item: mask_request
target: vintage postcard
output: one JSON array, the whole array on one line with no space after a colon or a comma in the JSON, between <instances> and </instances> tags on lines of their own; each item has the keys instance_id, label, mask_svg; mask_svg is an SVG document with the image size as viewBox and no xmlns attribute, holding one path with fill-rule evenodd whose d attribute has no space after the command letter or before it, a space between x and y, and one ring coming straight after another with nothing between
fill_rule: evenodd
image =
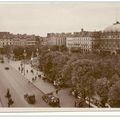
<instances>
[{"instance_id":1,"label":"vintage postcard","mask_svg":"<svg viewBox=\"0 0 120 120\"><path fill-rule=\"evenodd\" d=\"M71 1L67 2L0 2L0 112L11 111L61 111L74 111L105 110L119 110L120 104L120 2L75 2Z\"/></svg>"}]
</instances>

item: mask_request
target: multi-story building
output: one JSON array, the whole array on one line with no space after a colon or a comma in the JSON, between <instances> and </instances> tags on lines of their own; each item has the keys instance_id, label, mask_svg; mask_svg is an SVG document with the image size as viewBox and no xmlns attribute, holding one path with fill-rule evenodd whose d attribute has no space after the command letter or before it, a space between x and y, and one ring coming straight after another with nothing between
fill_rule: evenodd
<instances>
[{"instance_id":1,"label":"multi-story building","mask_svg":"<svg viewBox=\"0 0 120 120\"><path fill-rule=\"evenodd\" d=\"M47 45L52 46L56 45L59 46L66 46L66 37L65 33L48 33L47 36Z\"/></svg>"},{"instance_id":2,"label":"multi-story building","mask_svg":"<svg viewBox=\"0 0 120 120\"><path fill-rule=\"evenodd\" d=\"M101 34L100 36L100 40L99 47L100 51L105 52L112 53L117 54L115 53L120 53L120 24L117 20L117 22L110 26L109 26L106 28L105 29Z\"/></svg>"},{"instance_id":3,"label":"multi-story building","mask_svg":"<svg viewBox=\"0 0 120 120\"><path fill-rule=\"evenodd\" d=\"M0 48L3 48L5 46L10 46L14 45L13 36L13 35L8 32L0 32Z\"/></svg>"},{"instance_id":4,"label":"multi-story building","mask_svg":"<svg viewBox=\"0 0 120 120\"><path fill-rule=\"evenodd\" d=\"M14 40L15 44L13 45L20 46L25 46L23 47L28 46L32 46L36 45L36 41L37 43L35 36L36 35L29 35L23 34L25 35L17 34L18 35L14 36Z\"/></svg>"},{"instance_id":5,"label":"multi-story building","mask_svg":"<svg viewBox=\"0 0 120 120\"><path fill-rule=\"evenodd\" d=\"M82 28L81 32L77 32L73 33L74 34L70 37L67 37L66 40L66 46L69 50L74 49L78 49L83 53L87 53L92 52L94 47L96 44L95 43L97 39L96 40L97 36L99 39L98 32L93 32L83 31L83 30Z\"/></svg>"},{"instance_id":6,"label":"multi-story building","mask_svg":"<svg viewBox=\"0 0 120 120\"><path fill-rule=\"evenodd\" d=\"M22 34L24 35L19 34L15 35L16 34L12 34L8 32L0 32L0 47L3 48L5 46L24 46L22 47L31 46L35 46L37 43L35 35L30 35Z\"/></svg>"},{"instance_id":7,"label":"multi-story building","mask_svg":"<svg viewBox=\"0 0 120 120\"><path fill-rule=\"evenodd\" d=\"M41 37L40 40L40 45L46 46L48 44L47 37Z\"/></svg>"}]
</instances>

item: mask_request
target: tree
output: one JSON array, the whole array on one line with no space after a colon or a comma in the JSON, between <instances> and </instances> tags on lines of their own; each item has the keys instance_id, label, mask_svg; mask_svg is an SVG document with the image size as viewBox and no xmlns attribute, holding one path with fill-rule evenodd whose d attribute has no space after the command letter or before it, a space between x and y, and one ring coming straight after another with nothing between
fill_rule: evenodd
<instances>
[{"instance_id":1,"label":"tree","mask_svg":"<svg viewBox=\"0 0 120 120\"><path fill-rule=\"evenodd\" d=\"M105 103L106 103L108 99L109 85L109 80L108 82L107 78L99 78L101 79L97 79L95 86L95 90L98 95L99 95L101 99L101 103L102 107L105 107Z\"/></svg>"},{"instance_id":2,"label":"tree","mask_svg":"<svg viewBox=\"0 0 120 120\"><path fill-rule=\"evenodd\" d=\"M80 59L82 60L77 60L74 62L72 67L73 67L72 73L72 77L71 79L73 84L79 92L80 93L82 98L85 100L85 99L87 96L90 97L94 94L94 90L92 89L94 89L93 85L94 87L94 83L95 79L94 76L92 76L93 67L92 67L94 63L93 61L85 59Z\"/></svg>"},{"instance_id":3,"label":"tree","mask_svg":"<svg viewBox=\"0 0 120 120\"><path fill-rule=\"evenodd\" d=\"M50 80L51 78L51 82L55 81L53 80L58 80L58 79L61 80L61 79L59 79L59 77L61 73L61 71L63 68L63 67L66 63L69 58L68 55L66 55L60 52L56 51L55 52L51 51L49 52L48 52L43 56L42 57L44 58L40 59L40 62L42 63L40 63L45 74Z\"/></svg>"},{"instance_id":4,"label":"tree","mask_svg":"<svg viewBox=\"0 0 120 120\"><path fill-rule=\"evenodd\" d=\"M25 49L27 54L26 58L31 58L32 53L36 53L36 47L35 46L31 46L25 47L18 46L14 48L13 51L13 52L15 56L15 58L19 59L23 59L24 58L23 54Z\"/></svg>"},{"instance_id":5,"label":"tree","mask_svg":"<svg viewBox=\"0 0 120 120\"><path fill-rule=\"evenodd\" d=\"M109 99L109 103L111 107L120 107L120 80L118 81L111 87L108 95Z\"/></svg>"},{"instance_id":6,"label":"tree","mask_svg":"<svg viewBox=\"0 0 120 120\"><path fill-rule=\"evenodd\" d=\"M60 46L60 50L63 52L68 50L66 46L65 45L61 45L63 46Z\"/></svg>"},{"instance_id":7,"label":"tree","mask_svg":"<svg viewBox=\"0 0 120 120\"><path fill-rule=\"evenodd\" d=\"M110 80L110 86L114 85L119 79L120 81L120 78L118 74L117 73L113 75Z\"/></svg>"},{"instance_id":8,"label":"tree","mask_svg":"<svg viewBox=\"0 0 120 120\"><path fill-rule=\"evenodd\" d=\"M111 79L112 76L116 73L114 60L110 59L103 59L96 61L94 65L94 72L93 73L95 78L98 79L106 77L107 79Z\"/></svg>"},{"instance_id":9,"label":"tree","mask_svg":"<svg viewBox=\"0 0 120 120\"><path fill-rule=\"evenodd\" d=\"M74 54L70 56L69 59L64 66L61 71L61 74L64 81L68 86L73 86L74 85L74 81L72 81L72 76L73 70L74 66L73 68L73 63L79 59L79 56L78 56Z\"/></svg>"},{"instance_id":10,"label":"tree","mask_svg":"<svg viewBox=\"0 0 120 120\"><path fill-rule=\"evenodd\" d=\"M51 46L50 49L52 51L59 51L59 46L55 45L53 46Z\"/></svg>"},{"instance_id":11,"label":"tree","mask_svg":"<svg viewBox=\"0 0 120 120\"><path fill-rule=\"evenodd\" d=\"M7 46L4 46L3 50L3 54L6 54L8 58L10 55L10 51L11 47L9 45L5 45Z\"/></svg>"},{"instance_id":12,"label":"tree","mask_svg":"<svg viewBox=\"0 0 120 120\"><path fill-rule=\"evenodd\" d=\"M24 48L22 47L16 47L16 49L15 47L13 51L15 58L20 59L24 58L23 57Z\"/></svg>"}]
</instances>

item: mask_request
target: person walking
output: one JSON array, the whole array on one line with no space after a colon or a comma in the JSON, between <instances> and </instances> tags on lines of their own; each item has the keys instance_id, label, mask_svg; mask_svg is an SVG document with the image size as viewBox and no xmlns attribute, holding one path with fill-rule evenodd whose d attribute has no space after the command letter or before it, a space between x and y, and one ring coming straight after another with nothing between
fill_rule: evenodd
<instances>
[{"instance_id":1,"label":"person walking","mask_svg":"<svg viewBox=\"0 0 120 120\"><path fill-rule=\"evenodd\" d=\"M8 100L8 107L10 107L14 102L11 97L10 91L11 90L7 89L7 92L5 96Z\"/></svg>"},{"instance_id":2,"label":"person walking","mask_svg":"<svg viewBox=\"0 0 120 120\"><path fill-rule=\"evenodd\" d=\"M14 102L11 97L9 100L8 98L8 107L10 107Z\"/></svg>"},{"instance_id":3,"label":"person walking","mask_svg":"<svg viewBox=\"0 0 120 120\"><path fill-rule=\"evenodd\" d=\"M18 67L19 72L20 71L20 67Z\"/></svg>"},{"instance_id":4,"label":"person walking","mask_svg":"<svg viewBox=\"0 0 120 120\"><path fill-rule=\"evenodd\" d=\"M28 70L25 71L28 73Z\"/></svg>"},{"instance_id":5,"label":"person walking","mask_svg":"<svg viewBox=\"0 0 120 120\"><path fill-rule=\"evenodd\" d=\"M7 89L7 92L5 97L9 99L11 96L10 91L11 90Z\"/></svg>"}]
</instances>

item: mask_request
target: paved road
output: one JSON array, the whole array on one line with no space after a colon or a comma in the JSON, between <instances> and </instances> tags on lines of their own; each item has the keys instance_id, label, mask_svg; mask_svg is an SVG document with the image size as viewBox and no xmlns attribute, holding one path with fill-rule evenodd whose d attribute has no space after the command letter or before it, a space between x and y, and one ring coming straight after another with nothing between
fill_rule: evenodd
<instances>
[{"instance_id":1,"label":"paved road","mask_svg":"<svg viewBox=\"0 0 120 120\"><path fill-rule=\"evenodd\" d=\"M59 98L60 100L60 106L63 107L74 107L74 103L75 99L73 96L69 95L70 88L69 90L69 88L61 89L58 94L55 93L56 89L54 86L46 81L46 83L44 80L37 78L37 80L31 83L33 84L39 89L45 93L45 94L48 93L53 92L55 96ZM26 70L30 70L29 71L29 72L25 74L25 76L28 80L32 81L32 77L37 75L37 72L34 68L34 76L30 71L32 69L33 69L29 64L26 64L25 67ZM12 61L11 60L10 65L16 69L18 72L18 68L20 65L21 61ZM38 73L40 74L44 74L43 73L39 71ZM24 75L24 73L21 74Z\"/></svg>"},{"instance_id":2,"label":"paved road","mask_svg":"<svg viewBox=\"0 0 120 120\"><path fill-rule=\"evenodd\" d=\"M42 98L43 93L34 86L32 84L28 84L27 80L25 79L23 75L22 75L16 70L12 67L6 63L0 63L0 99L2 103L3 108L4 107L7 107L8 100L5 97L6 91L7 93L7 88L11 89L10 90L10 92L14 101L14 105L13 103L12 107L50 107L42 100L41 96ZM24 97L24 93L25 95L26 93L31 94L35 94L36 98L36 104L34 105L29 104L25 101ZM7 67L8 65L10 69L9 70L5 70L6 65Z\"/></svg>"}]
</instances>

